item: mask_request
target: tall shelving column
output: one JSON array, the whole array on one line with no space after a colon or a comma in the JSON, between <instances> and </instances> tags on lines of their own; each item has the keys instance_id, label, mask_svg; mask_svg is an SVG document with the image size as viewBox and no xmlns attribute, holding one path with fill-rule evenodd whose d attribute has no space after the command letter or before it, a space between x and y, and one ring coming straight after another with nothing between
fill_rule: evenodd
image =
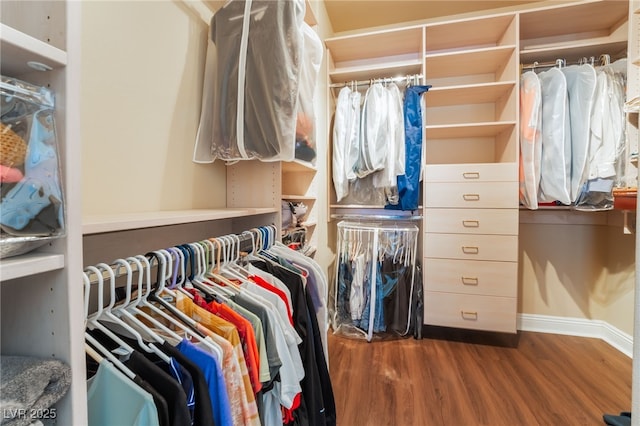
<instances>
[{"instance_id":1,"label":"tall shelving column","mask_svg":"<svg viewBox=\"0 0 640 426\"><path fill-rule=\"evenodd\" d=\"M0 260L1 350L3 355L18 355L60 359L70 365L72 376L71 387L63 399L54 407L57 425L79 425L87 423L86 382L83 343L83 302L81 277L78 272L82 270L82 249L80 207L80 124L79 120L80 2L48 1L3 1L1 5L0 58L2 74L51 88L56 100L56 125L64 191L66 218L66 236L29 254ZM28 67L27 61L35 61L51 67L51 71L39 72Z\"/></svg>"},{"instance_id":2,"label":"tall shelving column","mask_svg":"<svg viewBox=\"0 0 640 426\"><path fill-rule=\"evenodd\" d=\"M513 13L493 16L437 23L426 26L425 79L432 87L425 96L425 112L424 245L425 324L439 326L516 333L517 303L518 234L517 55L517 17Z\"/></svg>"}]
</instances>

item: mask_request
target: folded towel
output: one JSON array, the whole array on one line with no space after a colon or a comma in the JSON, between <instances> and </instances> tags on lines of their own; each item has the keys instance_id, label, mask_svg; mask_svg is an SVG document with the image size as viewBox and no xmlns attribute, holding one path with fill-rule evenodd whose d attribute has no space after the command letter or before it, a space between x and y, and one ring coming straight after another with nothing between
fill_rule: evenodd
<instances>
[{"instance_id":1,"label":"folded towel","mask_svg":"<svg viewBox=\"0 0 640 426\"><path fill-rule=\"evenodd\" d=\"M0 356L0 410L2 414L0 418L0 425L13 426L19 426L28 425L38 420L38 416L62 398L66 394L71 383L71 371L69 366L60 360L20 356Z\"/></svg>"}]
</instances>

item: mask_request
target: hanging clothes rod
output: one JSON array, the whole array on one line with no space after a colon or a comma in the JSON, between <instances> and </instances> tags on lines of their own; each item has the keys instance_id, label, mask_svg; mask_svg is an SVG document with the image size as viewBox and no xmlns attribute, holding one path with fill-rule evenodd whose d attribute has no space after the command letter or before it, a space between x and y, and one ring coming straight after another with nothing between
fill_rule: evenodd
<instances>
[{"instance_id":1,"label":"hanging clothes rod","mask_svg":"<svg viewBox=\"0 0 640 426\"><path fill-rule=\"evenodd\" d=\"M577 61L570 63L567 62L566 59L559 58L554 61L542 62L538 62L536 61L530 64L522 64L521 67L523 69L529 69L558 67L559 68L565 67L573 64L577 65L581 65L586 63L590 63L592 65L607 65L611 63L611 56L608 54L602 54L597 57L592 56L588 58L584 57Z\"/></svg>"},{"instance_id":2,"label":"hanging clothes rod","mask_svg":"<svg viewBox=\"0 0 640 426\"><path fill-rule=\"evenodd\" d=\"M399 221L413 221L422 220L423 216L421 215L399 215L401 214L393 215L371 215L349 214L331 214L331 218L333 219L356 220L360 220L364 221L369 220L376 220Z\"/></svg>"},{"instance_id":3,"label":"hanging clothes rod","mask_svg":"<svg viewBox=\"0 0 640 426\"><path fill-rule=\"evenodd\" d=\"M377 78L366 80L360 80L347 82L337 83L333 83L328 86L332 88L344 87L352 85L359 86L364 86L373 84L374 82L387 83L393 83L398 82L409 81L413 79L417 80L423 78L423 74L416 74L412 75L394 77L382 78Z\"/></svg>"},{"instance_id":4,"label":"hanging clothes rod","mask_svg":"<svg viewBox=\"0 0 640 426\"><path fill-rule=\"evenodd\" d=\"M257 243L256 236L252 239L251 235L245 233L240 234L236 234L240 242L240 252L251 252L253 248L253 244ZM114 262L108 265L114 273L114 278L118 278L127 274L128 272L127 268L119 262ZM98 283L99 278L94 271L85 271L90 278L91 285ZM128 261L132 273L136 273L139 272L136 262ZM99 269L102 273L102 279L106 281L111 278L108 270ZM157 267L157 259L152 258L148 259L152 268ZM227 243L220 237L212 237L209 239L213 240L217 238L223 246ZM214 250L211 255L215 257L217 254L218 247L214 244ZM194 242L181 244L182 245L199 244L199 241ZM231 236L229 235L223 235L222 238Z\"/></svg>"}]
</instances>

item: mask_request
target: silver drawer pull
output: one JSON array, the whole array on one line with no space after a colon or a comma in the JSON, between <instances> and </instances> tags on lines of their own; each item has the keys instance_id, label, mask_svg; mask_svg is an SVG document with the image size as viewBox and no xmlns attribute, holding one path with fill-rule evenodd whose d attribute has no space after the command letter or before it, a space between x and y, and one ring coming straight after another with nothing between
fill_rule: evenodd
<instances>
[{"instance_id":1,"label":"silver drawer pull","mask_svg":"<svg viewBox=\"0 0 640 426\"><path fill-rule=\"evenodd\" d=\"M478 254L479 252L479 247L473 246L462 246L462 249L463 253L468 254Z\"/></svg>"},{"instance_id":2,"label":"silver drawer pull","mask_svg":"<svg viewBox=\"0 0 640 426\"><path fill-rule=\"evenodd\" d=\"M463 285L470 285L477 286L479 283L479 279L476 277L468 277L462 276L461 278Z\"/></svg>"},{"instance_id":3,"label":"silver drawer pull","mask_svg":"<svg viewBox=\"0 0 640 426\"><path fill-rule=\"evenodd\" d=\"M465 310L461 311L461 315L464 320L470 320L477 321L478 317L478 312L476 311L463 311Z\"/></svg>"},{"instance_id":4,"label":"silver drawer pull","mask_svg":"<svg viewBox=\"0 0 640 426\"><path fill-rule=\"evenodd\" d=\"M462 223L464 227L471 228L478 228L479 226L479 221L477 220L463 220Z\"/></svg>"},{"instance_id":5,"label":"silver drawer pull","mask_svg":"<svg viewBox=\"0 0 640 426\"><path fill-rule=\"evenodd\" d=\"M480 195L478 194L463 194L463 199L466 201L479 201L480 199Z\"/></svg>"},{"instance_id":6,"label":"silver drawer pull","mask_svg":"<svg viewBox=\"0 0 640 426\"><path fill-rule=\"evenodd\" d=\"M479 179L480 177L480 176L479 172L463 172L463 178L466 179Z\"/></svg>"}]
</instances>

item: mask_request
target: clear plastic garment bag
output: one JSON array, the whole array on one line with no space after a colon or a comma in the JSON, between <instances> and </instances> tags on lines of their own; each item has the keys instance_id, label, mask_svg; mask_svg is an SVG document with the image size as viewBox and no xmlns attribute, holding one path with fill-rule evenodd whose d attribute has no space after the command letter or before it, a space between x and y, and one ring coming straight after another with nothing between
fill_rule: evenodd
<instances>
[{"instance_id":1,"label":"clear plastic garment bag","mask_svg":"<svg viewBox=\"0 0 640 426\"><path fill-rule=\"evenodd\" d=\"M232 0L216 11L211 21L207 53L202 109L193 161L207 163L217 158L228 161L252 159L267 161L292 161L295 155L296 131L304 42L303 22L305 11L305 0Z\"/></svg>"},{"instance_id":2,"label":"clear plastic garment bag","mask_svg":"<svg viewBox=\"0 0 640 426\"><path fill-rule=\"evenodd\" d=\"M334 333L356 337L364 337L370 342L375 334L393 336L405 336L410 334L412 325L415 274L418 228L412 225L360 223L342 221L338 225L338 238L336 272L333 288L333 305L330 314Z\"/></svg>"}]
</instances>

